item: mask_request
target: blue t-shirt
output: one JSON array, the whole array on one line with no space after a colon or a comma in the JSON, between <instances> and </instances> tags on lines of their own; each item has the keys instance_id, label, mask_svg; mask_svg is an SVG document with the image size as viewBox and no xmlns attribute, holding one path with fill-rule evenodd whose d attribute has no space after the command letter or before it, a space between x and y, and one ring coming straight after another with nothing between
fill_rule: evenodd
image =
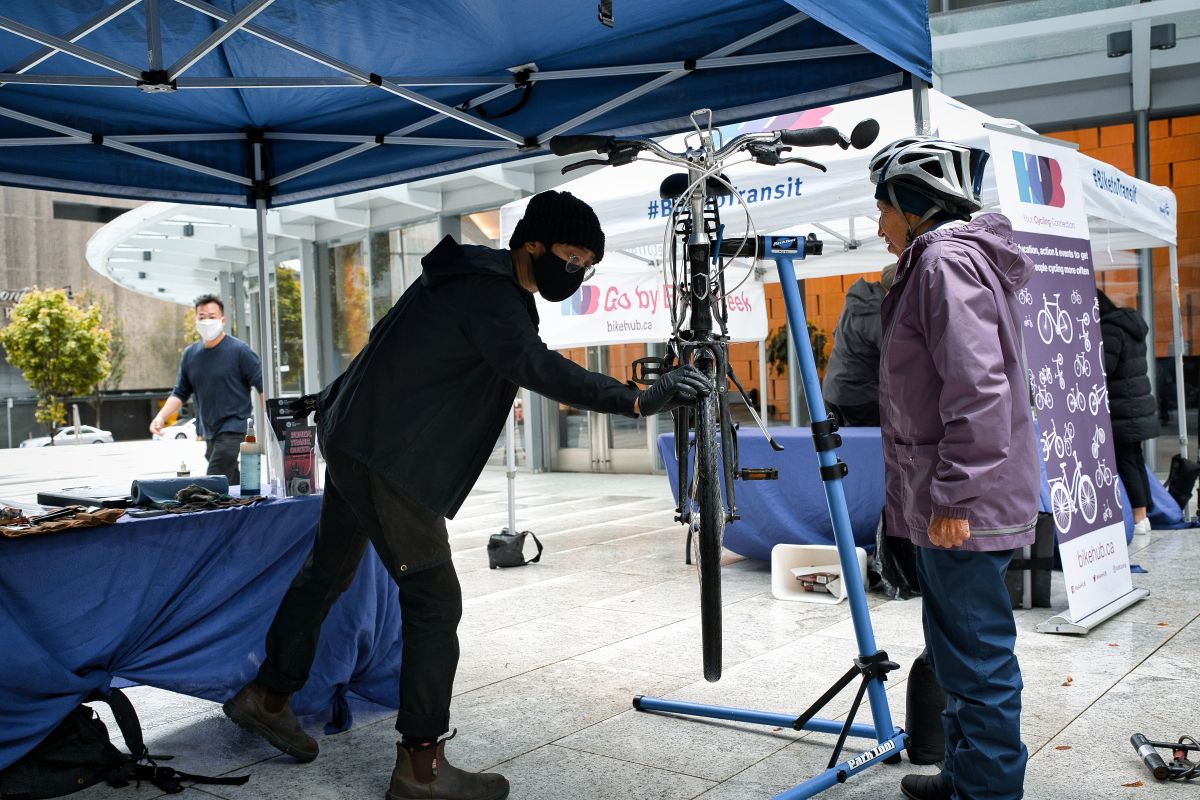
<instances>
[{"instance_id":1,"label":"blue t-shirt","mask_svg":"<svg viewBox=\"0 0 1200 800\"><path fill-rule=\"evenodd\" d=\"M262 392L262 375L260 358L248 345L227 333L215 347L205 348L202 342L196 342L185 349L181 361L179 374L172 395L185 402L194 395L198 419L203 435L211 437L221 433L245 433L247 420L252 414L249 390L251 386Z\"/></svg>"}]
</instances>

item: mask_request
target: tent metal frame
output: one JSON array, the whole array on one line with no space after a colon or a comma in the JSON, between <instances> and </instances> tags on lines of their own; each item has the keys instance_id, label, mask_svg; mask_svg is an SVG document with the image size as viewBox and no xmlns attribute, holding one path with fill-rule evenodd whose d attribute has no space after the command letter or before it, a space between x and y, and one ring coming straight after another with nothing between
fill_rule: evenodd
<instances>
[{"instance_id":1,"label":"tent metal frame","mask_svg":"<svg viewBox=\"0 0 1200 800\"><path fill-rule=\"evenodd\" d=\"M275 393L275 372L265 229L267 209L277 186L385 145L453 147L468 150L534 151L551 137L573 129L696 71L772 63L783 63L867 54L871 51L857 44L749 55L735 55L742 50L811 18L799 11L690 62L675 61L626 65L619 67L538 72L534 63L513 69L505 76L386 77L346 62L252 21L275 0L252 0L233 14L202 0L173 0L178 4L218 21L220 25L172 64L164 69L160 0L118 0L64 35L55 35L0 15L0 28L45 47L0 72L0 89L5 85L40 85L137 89L147 92L173 92L183 90L377 88L434 112L431 116L383 135L219 132L103 136L0 105L0 115L60 136L0 138L0 147L40 147L87 144L97 145L229 182L233 192L246 189L254 199L258 264L261 356L266 397ZM657 73L657 77L535 135L527 137L467 113L467 109L540 81ZM227 39L241 31L340 74L321 77L295 76L212 78L187 78L185 73ZM81 45L80 41L140 4L146 12L146 66L144 70ZM252 174L241 175L139 146L145 144L241 139L252 144ZM263 147L266 140L283 140L345 143L352 146L279 175L267 175ZM30 70L60 52L115 74L110 76L29 74ZM411 89L410 86L478 85L496 87L455 108ZM476 139L410 136L416 131L449 118L493 137ZM239 205L246 195L232 194L226 197L228 205ZM267 480L271 482L275 472L268 457ZM222 202L222 195L213 195L212 202Z\"/></svg>"},{"instance_id":2,"label":"tent metal frame","mask_svg":"<svg viewBox=\"0 0 1200 800\"><path fill-rule=\"evenodd\" d=\"M168 68L163 70L159 0L121 0L61 37L40 30L0 15L0 29L42 44L45 48L0 73L0 84L130 88L151 92L171 92L181 90L378 88L435 112L433 117L384 135L336 134L263 134L266 138L354 144L350 148L277 176L264 176L269 188L340 162L385 144L511 150L534 150L551 137L572 129L696 71L862 55L870 51L856 44L748 55L733 54L811 18L798 12L690 62L680 61L637 64L611 68L578 69L540 72L532 64L509 75L483 76L386 77L352 65L251 21L275 0L254 0L236 13L229 13L202 0L174 0L179 4L219 21L223 24ZM406 88L411 86L494 85L507 93L541 81L658 73L658 77L532 137L526 137ZM232 35L241 30L343 75L320 77L271 77L185 78L182 74ZM158 143L252 138L248 133L212 133L123 136L102 136L0 106L0 114L63 136L0 139L0 146L49 146L90 143L113 147L124 152L246 186L254 186L256 180L142 148L130 148L131 142ZM146 8L148 69L144 70L82 46L77 42L141 3ZM112 76L27 74L29 70L59 52L117 74ZM408 136L413 131L448 117L492 135L493 139L424 138ZM492 99L495 95L468 101L467 108Z\"/></svg>"}]
</instances>

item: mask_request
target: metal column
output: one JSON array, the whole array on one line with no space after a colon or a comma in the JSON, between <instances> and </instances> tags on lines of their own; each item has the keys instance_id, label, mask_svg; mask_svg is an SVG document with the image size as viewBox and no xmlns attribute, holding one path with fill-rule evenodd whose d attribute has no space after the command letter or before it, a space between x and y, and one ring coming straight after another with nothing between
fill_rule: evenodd
<instances>
[{"instance_id":1,"label":"metal column","mask_svg":"<svg viewBox=\"0 0 1200 800\"><path fill-rule=\"evenodd\" d=\"M1138 290L1138 301L1139 309L1149 329L1146 341L1147 351L1147 370L1150 381L1152 394L1157 402L1158 388L1156 377L1156 331L1152 249L1140 249L1138 253L1139 267ZM1135 111L1134 136L1135 160L1135 177L1146 181L1150 181L1148 110ZM1157 440L1151 439L1145 442L1146 461L1152 471L1157 469Z\"/></svg>"},{"instance_id":2,"label":"metal column","mask_svg":"<svg viewBox=\"0 0 1200 800\"><path fill-rule=\"evenodd\" d=\"M259 325L260 357L262 368L263 399L278 396L274 355L275 339L272 318L269 276L266 247L266 224L267 202L265 196L258 196L255 202L258 269ZM274 468L274 457L278 449L273 431L266 421L264 406L255 409L256 425L260 441L264 442L263 465L265 469L265 482L272 495L282 495L282 487L276 487L277 474ZM261 182L266 178L263 161L262 142L255 142L253 146L255 180Z\"/></svg>"}]
</instances>

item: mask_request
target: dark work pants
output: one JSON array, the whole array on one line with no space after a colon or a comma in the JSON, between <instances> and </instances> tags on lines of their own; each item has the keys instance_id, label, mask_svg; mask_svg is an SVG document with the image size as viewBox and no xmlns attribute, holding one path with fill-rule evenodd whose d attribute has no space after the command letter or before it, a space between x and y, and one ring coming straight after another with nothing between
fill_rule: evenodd
<instances>
[{"instance_id":1,"label":"dark work pants","mask_svg":"<svg viewBox=\"0 0 1200 800\"><path fill-rule=\"evenodd\" d=\"M313 549L282 601L267 636L266 658L256 678L262 685L280 692L295 692L305 684L314 658L321 626L335 600L351 585L369 541L398 585L402 619L402 653L397 730L410 737L436 737L449 730L449 710L459 655L457 628L462 612L462 594L450 555L445 519L402 494L362 465L328 452L325 491Z\"/></svg>"},{"instance_id":2,"label":"dark work pants","mask_svg":"<svg viewBox=\"0 0 1200 800\"><path fill-rule=\"evenodd\" d=\"M244 435L234 432L218 433L207 440L206 445L207 475L225 475L231 486L240 485L239 459L240 451L240 445L244 439Z\"/></svg>"},{"instance_id":3,"label":"dark work pants","mask_svg":"<svg viewBox=\"0 0 1200 800\"><path fill-rule=\"evenodd\" d=\"M1132 508L1147 508L1150 504L1150 490L1144 457L1142 442L1119 442L1114 442L1116 468L1120 479L1126 491Z\"/></svg>"},{"instance_id":4,"label":"dark work pants","mask_svg":"<svg viewBox=\"0 0 1200 800\"><path fill-rule=\"evenodd\" d=\"M946 742L944 777L956 800L1021 800L1028 752L1020 738L1021 691L1023 686L1015 650L1016 630L1005 575L1012 552L976 552L917 547L917 562L923 597L923 621L927 652L939 683L948 695L942 718Z\"/></svg>"},{"instance_id":5,"label":"dark work pants","mask_svg":"<svg viewBox=\"0 0 1200 800\"><path fill-rule=\"evenodd\" d=\"M827 403L828 409L832 412L840 427L880 427L880 408L878 403L872 403L856 405L843 405Z\"/></svg>"}]
</instances>

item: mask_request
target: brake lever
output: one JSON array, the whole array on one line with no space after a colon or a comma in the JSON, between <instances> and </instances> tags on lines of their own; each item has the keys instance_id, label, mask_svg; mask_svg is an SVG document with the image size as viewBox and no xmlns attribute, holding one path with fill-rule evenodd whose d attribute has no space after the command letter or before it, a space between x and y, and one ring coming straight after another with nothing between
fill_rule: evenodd
<instances>
[{"instance_id":1,"label":"brake lever","mask_svg":"<svg viewBox=\"0 0 1200 800\"><path fill-rule=\"evenodd\" d=\"M571 171L588 166L608 166L614 163L608 159L593 158L583 160L569 164L561 168L561 174L566 174Z\"/></svg>"},{"instance_id":2,"label":"brake lever","mask_svg":"<svg viewBox=\"0 0 1200 800\"><path fill-rule=\"evenodd\" d=\"M798 156L778 160L777 164L794 163L799 163L816 169L822 172L827 172L827 167L820 163Z\"/></svg>"}]
</instances>

